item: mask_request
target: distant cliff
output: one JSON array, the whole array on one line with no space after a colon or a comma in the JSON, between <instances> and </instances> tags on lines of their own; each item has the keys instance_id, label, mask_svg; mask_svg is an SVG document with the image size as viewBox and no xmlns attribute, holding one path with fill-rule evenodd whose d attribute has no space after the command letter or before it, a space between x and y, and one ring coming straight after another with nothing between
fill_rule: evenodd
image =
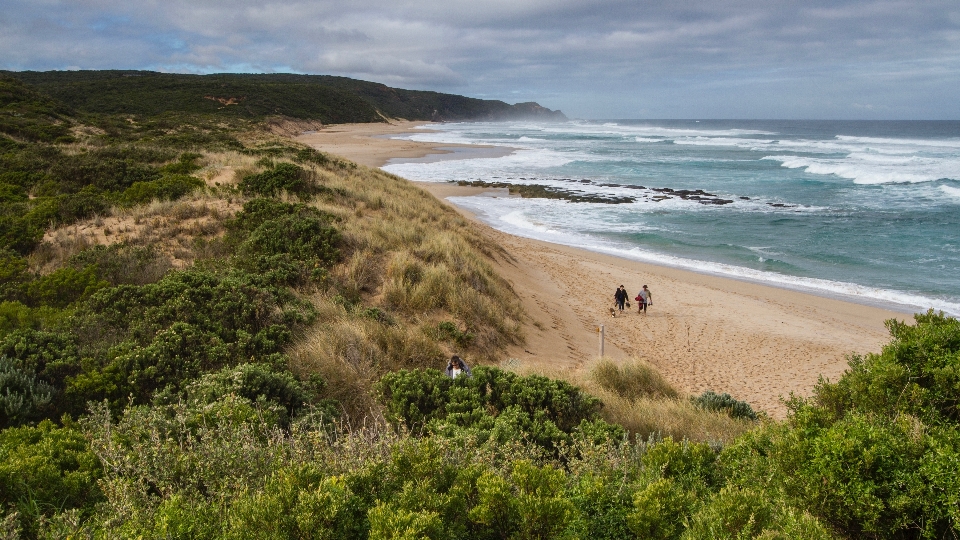
<instances>
[{"instance_id":1,"label":"distant cliff","mask_svg":"<svg viewBox=\"0 0 960 540\"><path fill-rule=\"evenodd\" d=\"M485 100L437 92L396 89L382 84L335 76L282 74L231 74L193 75L135 71L99 71L2 72L28 84L81 112L93 113L154 115L172 112L189 113L206 113L253 118L279 115L293 118L319 120L324 123L377 122L392 118L401 119L438 121L536 119L543 120L567 120L562 112L548 109L532 102L511 105L499 100Z\"/></svg>"}]
</instances>

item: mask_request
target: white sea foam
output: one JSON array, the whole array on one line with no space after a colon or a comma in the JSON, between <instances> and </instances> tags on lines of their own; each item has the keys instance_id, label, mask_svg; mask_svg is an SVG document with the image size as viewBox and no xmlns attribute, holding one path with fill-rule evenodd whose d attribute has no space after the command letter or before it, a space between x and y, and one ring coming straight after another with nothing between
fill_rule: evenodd
<instances>
[{"instance_id":1,"label":"white sea foam","mask_svg":"<svg viewBox=\"0 0 960 540\"><path fill-rule=\"evenodd\" d=\"M545 125L542 131L552 133L571 133L621 135L636 135L644 137L683 137L706 136L723 137L753 135L777 135L774 132L744 129L708 129L674 128L658 126L640 125L627 125L612 123L607 123L602 125L592 124L579 124L565 123L567 124Z\"/></svg>"},{"instance_id":2,"label":"white sea foam","mask_svg":"<svg viewBox=\"0 0 960 540\"><path fill-rule=\"evenodd\" d=\"M591 159L589 156L538 149L521 149L512 154L497 158L483 158L441 161L428 163L410 163L388 164L381 168L386 171L413 180L435 182L484 179L488 179L493 176L502 176L513 175L517 170L524 171L561 166L578 159Z\"/></svg>"},{"instance_id":3,"label":"white sea foam","mask_svg":"<svg viewBox=\"0 0 960 540\"><path fill-rule=\"evenodd\" d=\"M635 260L761 283L828 296L837 296L865 303L884 306L895 305L916 310L925 310L931 308L956 316L960 316L960 303L887 289L824 279L792 276L721 263L683 258L602 240L590 235L557 228L550 224L550 214L562 206L564 202L553 201L503 198L492 200L488 197L450 197L451 201L474 212L493 227L512 234L589 250Z\"/></svg>"},{"instance_id":4,"label":"white sea foam","mask_svg":"<svg viewBox=\"0 0 960 540\"><path fill-rule=\"evenodd\" d=\"M960 199L960 188L950 187L952 186L941 185L940 190L948 195Z\"/></svg>"},{"instance_id":5,"label":"white sea foam","mask_svg":"<svg viewBox=\"0 0 960 540\"><path fill-rule=\"evenodd\" d=\"M808 173L822 175L834 175L852 180L858 184L917 183L934 181L946 178L951 179L960 179L960 157L952 159L942 159L913 156L881 156L863 153L852 153L843 158L818 158L802 156L782 155L765 156L761 159L780 161L782 166L788 168L804 168Z\"/></svg>"},{"instance_id":6,"label":"white sea foam","mask_svg":"<svg viewBox=\"0 0 960 540\"><path fill-rule=\"evenodd\" d=\"M861 137L839 135L835 138L840 141L872 145L884 145L913 146L947 148L960 149L960 139L915 139L893 138Z\"/></svg>"}]
</instances>

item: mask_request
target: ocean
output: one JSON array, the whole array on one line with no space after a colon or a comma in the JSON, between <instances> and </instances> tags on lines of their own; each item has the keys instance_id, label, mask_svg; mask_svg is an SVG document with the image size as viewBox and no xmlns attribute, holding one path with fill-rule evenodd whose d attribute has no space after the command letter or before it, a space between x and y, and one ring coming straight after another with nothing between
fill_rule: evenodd
<instances>
[{"instance_id":1,"label":"ocean","mask_svg":"<svg viewBox=\"0 0 960 540\"><path fill-rule=\"evenodd\" d=\"M452 153L417 159L393 159L382 169L412 180L434 182L477 181L544 186L567 196L561 199L490 196L453 197L450 201L471 211L491 226L509 233L647 262L777 286L903 311L939 310L960 316L960 121L755 121L719 120L623 121L560 123L510 122L486 123L445 123L423 126L429 130L394 137L428 142L489 145L497 148L486 150L451 147ZM590 202L598 198L621 203Z\"/></svg>"}]
</instances>

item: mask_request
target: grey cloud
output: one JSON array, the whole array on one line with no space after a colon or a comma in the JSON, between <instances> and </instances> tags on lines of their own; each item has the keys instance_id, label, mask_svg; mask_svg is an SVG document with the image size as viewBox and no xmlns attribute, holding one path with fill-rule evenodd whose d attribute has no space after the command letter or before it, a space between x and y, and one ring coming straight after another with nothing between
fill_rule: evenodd
<instances>
[{"instance_id":1,"label":"grey cloud","mask_svg":"<svg viewBox=\"0 0 960 540\"><path fill-rule=\"evenodd\" d=\"M630 117L643 110L645 116L848 117L913 115L960 118L960 107L952 95L960 84L960 7L955 0L865 0L861 1L733 0L716 2L640 0L436 0L281 1L95 0L7 0L0 16L0 67L11 69L102 68L141 68L196 72L289 70L352 76L410 88L425 88L513 100L537 100L575 116Z\"/></svg>"}]
</instances>

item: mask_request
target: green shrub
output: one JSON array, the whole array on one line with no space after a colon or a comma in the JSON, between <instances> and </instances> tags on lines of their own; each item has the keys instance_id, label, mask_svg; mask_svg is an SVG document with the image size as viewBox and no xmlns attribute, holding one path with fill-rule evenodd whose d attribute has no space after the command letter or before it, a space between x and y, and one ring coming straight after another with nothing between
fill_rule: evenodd
<instances>
[{"instance_id":1,"label":"green shrub","mask_svg":"<svg viewBox=\"0 0 960 540\"><path fill-rule=\"evenodd\" d=\"M690 525L683 538L693 540L735 540L758 537L763 530L774 522L774 510L768 498L763 494L749 489L725 488L716 494L697 512L692 516Z\"/></svg>"},{"instance_id":2,"label":"green shrub","mask_svg":"<svg viewBox=\"0 0 960 540\"><path fill-rule=\"evenodd\" d=\"M368 517L370 524L370 540L420 540L424 539L437 540L443 538L443 520L436 512L424 511L412 511L397 507L390 503L383 502L369 510Z\"/></svg>"},{"instance_id":3,"label":"green shrub","mask_svg":"<svg viewBox=\"0 0 960 540\"><path fill-rule=\"evenodd\" d=\"M212 403L232 394L245 398L253 402L263 400L272 402L282 407L286 413L283 424L303 410L311 403L316 402L316 391L322 389L323 383L322 379L315 379L313 384L300 382L290 372L260 363L251 363L223 369L214 373L208 373L188 387L187 393L190 398L200 403ZM328 409L326 413L330 419L335 417L334 411Z\"/></svg>"},{"instance_id":4,"label":"green shrub","mask_svg":"<svg viewBox=\"0 0 960 540\"><path fill-rule=\"evenodd\" d=\"M3 507L12 506L18 510L23 528L33 534L37 531L41 517L49 517L58 512L76 508L88 515L102 498L97 482L103 475L101 464L81 433L70 427L57 428L48 420L35 427L25 427L11 428L0 431L0 503Z\"/></svg>"},{"instance_id":5,"label":"green shrub","mask_svg":"<svg viewBox=\"0 0 960 540\"><path fill-rule=\"evenodd\" d=\"M187 152L180 155L177 161L163 166L159 169L162 173L172 175L188 175L193 173L202 168L194 162L203 157L200 153Z\"/></svg>"},{"instance_id":6,"label":"green shrub","mask_svg":"<svg viewBox=\"0 0 960 540\"><path fill-rule=\"evenodd\" d=\"M22 298L22 286L29 281L31 277L28 272L28 265L27 261L14 251L8 248L0 248L0 299L5 300L14 300Z\"/></svg>"},{"instance_id":7,"label":"green shrub","mask_svg":"<svg viewBox=\"0 0 960 540\"><path fill-rule=\"evenodd\" d=\"M677 481L680 485L701 489L715 486L718 482L716 475L715 463L717 456L716 452L708 445L703 443L694 443L686 441L676 442L668 437L649 448L641 459L647 470L656 472L660 477Z\"/></svg>"},{"instance_id":8,"label":"green shrub","mask_svg":"<svg viewBox=\"0 0 960 540\"><path fill-rule=\"evenodd\" d=\"M144 182L157 179L161 174L154 168L149 166L144 166L133 160L115 158L109 155L102 155L97 152L89 152L62 158L54 162L50 168L50 174L52 179L60 188L64 192L68 193L77 192L86 187L93 187L106 191L121 191L137 182Z\"/></svg>"},{"instance_id":9,"label":"green shrub","mask_svg":"<svg viewBox=\"0 0 960 540\"><path fill-rule=\"evenodd\" d=\"M307 304L291 301L286 292L264 286L256 276L240 273L221 275L197 270L168 273L158 282L141 286L125 285L99 290L78 309L74 323L75 330L87 340L83 343L92 359L85 362L83 372L73 377L64 392L74 408L88 401L107 399L119 407L132 392L136 403L148 402L155 392L177 393L183 391L190 382L206 373L249 362L263 362L276 365L286 365L287 359L281 353L284 346L290 342L292 329L310 319L312 312Z\"/></svg>"},{"instance_id":10,"label":"green shrub","mask_svg":"<svg viewBox=\"0 0 960 540\"><path fill-rule=\"evenodd\" d=\"M0 249L5 248L13 251L21 255L28 255L39 243L49 222L38 227L31 219L22 217L17 211L10 208L11 205L1 205L0 210Z\"/></svg>"},{"instance_id":11,"label":"green shrub","mask_svg":"<svg viewBox=\"0 0 960 540\"><path fill-rule=\"evenodd\" d=\"M40 417L53 397L54 389L44 381L38 381L34 372L22 369L18 364L4 356L0 356L0 429L20 425Z\"/></svg>"},{"instance_id":12,"label":"green shrub","mask_svg":"<svg viewBox=\"0 0 960 540\"><path fill-rule=\"evenodd\" d=\"M67 194L57 197L59 204L58 213L55 219L56 225L70 224L97 215L103 215L108 213L111 205L103 190L94 186L86 186L75 193Z\"/></svg>"},{"instance_id":13,"label":"green shrub","mask_svg":"<svg viewBox=\"0 0 960 540\"><path fill-rule=\"evenodd\" d=\"M175 201L189 194L195 190L205 185L201 179L183 174L173 174L164 176L155 180L135 183L124 191L119 197L120 203L126 206L130 206L149 203L154 200L167 201Z\"/></svg>"},{"instance_id":14,"label":"green shrub","mask_svg":"<svg viewBox=\"0 0 960 540\"><path fill-rule=\"evenodd\" d=\"M853 410L868 412L894 417L901 413L906 413L919 417L932 424L947 423L954 425L960 421L960 320L931 312L914 315L916 324L911 326L892 319L886 323L892 337L892 342L884 346L881 353L851 358L849 370L835 385L822 381L815 390L815 401L837 416Z\"/></svg>"},{"instance_id":15,"label":"green shrub","mask_svg":"<svg viewBox=\"0 0 960 540\"><path fill-rule=\"evenodd\" d=\"M331 218L318 210L301 204L294 205L263 198L249 201L226 226L230 232L228 242L236 247L238 255L236 260L239 267L263 276L267 281L280 285L297 285L309 280L323 282L327 277L326 269L340 258L341 235L338 230L330 224Z\"/></svg>"},{"instance_id":16,"label":"green shrub","mask_svg":"<svg viewBox=\"0 0 960 540\"><path fill-rule=\"evenodd\" d=\"M240 246L240 256L249 255L269 256L288 255L295 260L328 266L339 259L338 244L340 240L339 232L327 223L325 219L307 215L292 215L288 214L266 221L250 233L249 238Z\"/></svg>"},{"instance_id":17,"label":"green shrub","mask_svg":"<svg viewBox=\"0 0 960 540\"><path fill-rule=\"evenodd\" d=\"M19 202L24 202L29 199L27 191L23 186L7 183L0 180L0 203Z\"/></svg>"},{"instance_id":18,"label":"green shrub","mask_svg":"<svg viewBox=\"0 0 960 540\"><path fill-rule=\"evenodd\" d=\"M743 401L736 400L727 393L719 394L712 391L706 391L699 396L691 398L692 403L705 410L712 411L723 411L733 418L743 418L753 420L757 420L758 417L749 404Z\"/></svg>"},{"instance_id":19,"label":"green shrub","mask_svg":"<svg viewBox=\"0 0 960 540\"><path fill-rule=\"evenodd\" d=\"M508 478L504 478L493 472L485 472L477 481L478 500L476 505L469 513L470 519L487 527L496 538L523 538L528 539L557 537L576 519L576 509L565 495L565 476L563 472L550 466L539 467L523 460L514 462Z\"/></svg>"},{"instance_id":20,"label":"green shrub","mask_svg":"<svg viewBox=\"0 0 960 540\"><path fill-rule=\"evenodd\" d=\"M23 329L39 329L44 318L35 310L19 302L4 301L0 303L0 337L6 336L10 332Z\"/></svg>"},{"instance_id":21,"label":"green shrub","mask_svg":"<svg viewBox=\"0 0 960 540\"><path fill-rule=\"evenodd\" d=\"M318 186L312 172L290 163L280 163L263 172L246 176L239 182L239 187L246 195L268 197L275 197L285 192L291 195L295 195L301 199L306 199L323 190Z\"/></svg>"},{"instance_id":22,"label":"green shrub","mask_svg":"<svg viewBox=\"0 0 960 540\"><path fill-rule=\"evenodd\" d=\"M798 505L849 536L886 534L891 532L942 526L943 520L950 519L939 510L929 514L925 503L929 487L919 472L929 443L926 437L917 433L907 418L891 422L854 413L831 425L822 425L814 412L801 410L792 419L792 429L779 441L774 454L775 472L782 488Z\"/></svg>"},{"instance_id":23,"label":"green shrub","mask_svg":"<svg viewBox=\"0 0 960 540\"><path fill-rule=\"evenodd\" d=\"M437 335L440 340L451 340L461 347L467 347L473 341L475 336L471 333L460 330L455 323L448 321L443 321L438 324L437 329Z\"/></svg>"},{"instance_id":24,"label":"green shrub","mask_svg":"<svg viewBox=\"0 0 960 540\"><path fill-rule=\"evenodd\" d=\"M627 517L630 530L639 538L653 538L665 540L680 538L685 528L685 521L697 501L695 495L669 478L660 478L634 493L633 510Z\"/></svg>"},{"instance_id":25,"label":"green shrub","mask_svg":"<svg viewBox=\"0 0 960 540\"><path fill-rule=\"evenodd\" d=\"M632 509L631 490L624 485L623 478L618 478L612 475L609 465L605 464L602 471L585 471L573 475L569 480L573 485L568 488L568 497L578 511L576 521L571 528L576 537L600 540L616 540L632 537L631 529L628 523L628 517ZM599 448L609 448L604 445Z\"/></svg>"},{"instance_id":26,"label":"green shrub","mask_svg":"<svg viewBox=\"0 0 960 540\"><path fill-rule=\"evenodd\" d=\"M75 375L80 370L80 351L73 336L67 333L43 331L32 329L21 329L5 335L0 341L0 355L12 360L19 369L28 373L34 373L41 379L59 390L64 388L68 377Z\"/></svg>"},{"instance_id":27,"label":"green shrub","mask_svg":"<svg viewBox=\"0 0 960 540\"><path fill-rule=\"evenodd\" d=\"M225 538L249 538L250 531L257 531L258 538L304 538L327 539L356 538L356 521L352 511L356 498L342 477L322 477L312 466L298 469L282 469L273 473L262 490L255 493L245 493L234 502L229 509Z\"/></svg>"},{"instance_id":28,"label":"green shrub","mask_svg":"<svg viewBox=\"0 0 960 540\"><path fill-rule=\"evenodd\" d=\"M80 269L69 267L63 267L45 276L40 277L26 284L23 288L25 297L28 303L34 306L50 306L58 308L63 308L89 297L97 291L109 285L99 278L95 268L91 267Z\"/></svg>"},{"instance_id":29,"label":"green shrub","mask_svg":"<svg viewBox=\"0 0 960 540\"><path fill-rule=\"evenodd\" d=\"M593 432L598 427L582 428L584 422L600 422L597 416L601 405L600 401L565 382L538 376L523 377L494 368L476 367L472 377L449 378L437 370L402 370L384 375L375 387L379 398L386 409L387 418L415 432L443 433L452 436L459 432L472 434L480 439L501 442L525 439L549 450L556 449L560 444L572 442L571 435L581 428Z\"/></svg>"}]
</instances>

